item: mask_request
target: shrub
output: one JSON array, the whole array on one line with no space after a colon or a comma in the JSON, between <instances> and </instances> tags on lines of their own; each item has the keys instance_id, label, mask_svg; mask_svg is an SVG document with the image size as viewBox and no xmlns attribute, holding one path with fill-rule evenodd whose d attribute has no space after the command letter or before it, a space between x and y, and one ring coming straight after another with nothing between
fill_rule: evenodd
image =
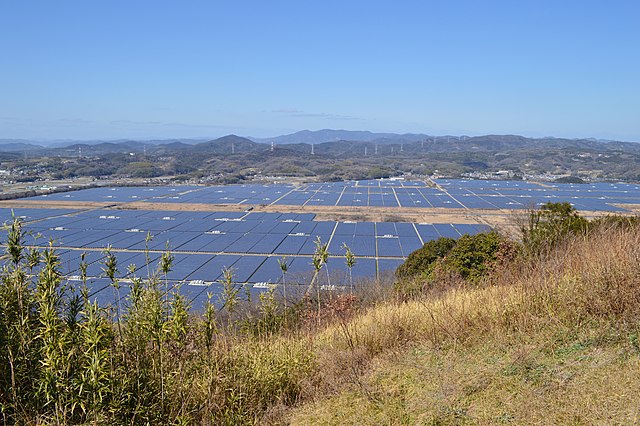
<instances>
[{"instance_id":1,"label":"shrub","mask_svg":"<svg viewBox=\"0 0 640 426\"><path fill-rule=\"evenodd\" d=\"M447 255L456 244L456 240L442 237L436 240L429 241L423 245L423 247L415 251L408 256L404 263L399 266L396 271L396 275L399 279L413 277L420 275L427 275L431 270L435 261Z\"/></svg>"},{"instance_id":2,"label":"shrub","mask_svg":"<svg viewBox=\"0 0 640 426\"><path fill-rule=\"evenodd\" d=\"M420 249L410 254L406 261L396 269L396 277L399 279L394 288L398 295L405 298L415 297L427 289L438 287L446 287L453 283L476 283L497 266L513 259L519 251L517 245L507 240L494 231L472 235L465 234L457 241L450 238L442 238L428 242Z\"/></svg>"},{"instance_id":3,"label":"shrub","mask_svg":"<svg viewBox=\"0 0 640 426\"><path fill-rule=\"evenodd\" d=\"M496 254L500 246L503 239L497 232L492 231L485 233L481 233L473 236L466 234L461 237L455 245L438 266L444 269L458 274L464 279L470 281L476 281L487 273L490 267L496 260Z\"/></svg>"}]
</instances>

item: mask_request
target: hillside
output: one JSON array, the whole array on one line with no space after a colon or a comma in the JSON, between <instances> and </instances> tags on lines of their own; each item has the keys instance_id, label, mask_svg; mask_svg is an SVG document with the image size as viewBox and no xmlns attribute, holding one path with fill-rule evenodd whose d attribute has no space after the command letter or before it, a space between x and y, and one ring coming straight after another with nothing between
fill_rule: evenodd
<instances>
[{"instance_id":1,"label":"hillside","mask_svg":"<svg viewBox=\"0 0 640 426\"><path fill-rule=\"evenodd\" d=\"M34 143L30 141L18 139L0 139L0 152L20 152L36 150L42 149L43 147Z\"/></svg>"},{"instance_id":2,"label":"hillside","mask_svg":"<svg viewBox=\"0 0 640 426\"><path fill-rule=\"evenodd\" d=\"M9 233L8 267L0 277L0 399L3 424L129 424L134 420L150 424L497 424L637 424L639 416L640 319L640 236L637 219L610 219L588 222L567 210L561 217L541 212L542 224L525 233L523 246L491 233L460 239L434 266L410 278L400 278L392 288L388 283L359 283L360 292L339 295L316 288L299 302L267 293L254 305L243 303L227 272L221 310L208 303L202 315L188 315L186 300L171 290L165 295L163 275L172 269L173 256L165 254L148 280L135 277L130 285L111 280L116 294L130 286L123 303L102 309L83 296L82 286L73 293L58 278L55 252L45 250L39 276L31 278L24 273L34 266L32 251L25 258L20 248L20 228L15 224ZM103 267L108 278L118 266L116 258L108 255Z\"/></svg>"},{"instance_id":3,"label":"hillside","mask_svg":"<svg viewBox=\"0 0 640 426\"><path fill-rule=\"evenodd\" d=\"M193 180L209 183L229 183L249 180L255 175L304 177L321 181L397 176L402 174L427 175L435 174L451 177L491 177L501 171L507 171L511 177L529 179L554 178L560 175L585 180L640 180L640 144L589 139L531 138L515 135L488 135L471 137L429 136L425 135L358 132L337 130L301 131L275 138L260 140L231 135L207 141L181 140L153 141L94 141L90 143L76 143L62 147L38 147L12 144L0 149L4 169L12 169L21 180L26 176L35 181L79 176L106 177L139 177L176 176L183 180ZM275 141L273 149L269 140Z\"/></svg>"},{"instance_id":4,"label":"hillside","mask_svg":"<svg viewBox=\"0 0 640 426\"><path fill-rule=\"evenodd\" d=\"M640 349L638 342L640 279L636 266L638 235L598 235L588 241L575 241L563 248L567 251L557 260L550 259L536 267L527 266L519 278L509 275L496 277L496 283L487 288L450 290L435 299L379 305L345 324L324 330L321 339L327 352L320 357L325 363L321 368L329 383L338 383L323 395L295 409L290 419L292 424L519 424L638 424L640 396L629 390L639 387ZM340 379L328 364L338 357L346 377Z\"/></svg>"}]
</instances>

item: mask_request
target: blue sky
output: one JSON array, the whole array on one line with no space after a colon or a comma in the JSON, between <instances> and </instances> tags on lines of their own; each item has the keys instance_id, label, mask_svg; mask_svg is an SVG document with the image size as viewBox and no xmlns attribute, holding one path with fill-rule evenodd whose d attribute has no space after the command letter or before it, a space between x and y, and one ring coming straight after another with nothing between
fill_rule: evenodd
<instances>
[{"instance_id":1,"label":"blue sky","mask_svg":"<svg viewBox=\"0 0 640 426\"><path fill-rule=\"evenodd\" d=\"M0 5L0 138L70 139L212 137L230 134L269 136L305 129L334 128L436 134L462 134L515 133L533 136L593 137L640 141L640 24L640 2L634 1L295 1L1 1Z\"/></svg>"}]
</instances>

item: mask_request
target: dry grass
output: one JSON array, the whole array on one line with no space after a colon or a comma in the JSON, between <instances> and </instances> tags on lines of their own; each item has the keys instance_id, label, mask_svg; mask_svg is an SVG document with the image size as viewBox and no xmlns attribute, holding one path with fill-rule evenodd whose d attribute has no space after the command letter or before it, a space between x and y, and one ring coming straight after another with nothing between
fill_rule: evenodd
<instances>
[{"instance_id":1,"label":"dry grass","mask_svg":"<svg viewBox=\"0 0 640 426\"><path fill-rule=\"evenodd\" d=\"M537 335L514 335L510 341L492 339L469 346L436 350L428 345L419 345L400 353L391 353L376 359L369 373L362 378L362 384L351 386L339 393L301 407L291 418L293 424L519 424L637 424L640 395L635 391L640 382L635 374L640 366L639 356L627 345L620 343L607 345L587 338L551 350L550 335L541 333Z\"/></svg>"},{"instance_id":2,"label":"dry grass","mask_svg":"<svg viewBox=\"0 0 640 426\"><path fill-rule=\"evenodd\" d=\"M191 420L203 424L245 424L257 422L280 422L284 407L290 406L296 403L313 370L313 359L308 340L298 336L293 338L274 337L267 339L230 338L217 342L210 351L197 353L200 358L187 364L190 368L181 382L175 384L176 393L188 394L192 412Z\"/></svg>"},{"instance_id":3,"label":"dry grass","mask_svg":"<svg viewBox=\"0 0 640 426\"><path fill-rule=\"evenodd\" d=\"M537 265L521 264L494 277L488 286L473 289L463 288L452 289L435 300L417 300L398 304L388 303L374 308L345 325L328 329L317 338L324 346L344 348L349 346L343 330L345 326L359 345L365 345L374 355L384 348L394 347L409 341L429 340L433 345L461 343L490 334L535 330L549 325L572 327L593 320L635 320L640 310L640 235L632 232L615 231L569 242L551 257L541 260Z\"/></svg>"},{"instance_id":4,"label":"dry grass","mask_svg":"<svg viewBox=\"0 0 640 426\"><path fill-rule=\"evenodd\" d=\"M383 304L351 320L328 328L315 339L315 350L320 372L319 388L328 396L302 407L292 415L292 423L315 424L490 424L511 422L517 424L635 424L639 417L640 398L634 390L640 388L638 334L640 330L640 235L632 231L610 231L571 241L540 262L524 263L499 273L483 288L450 290L436 299Z\"/></svg>"}]
</instances>

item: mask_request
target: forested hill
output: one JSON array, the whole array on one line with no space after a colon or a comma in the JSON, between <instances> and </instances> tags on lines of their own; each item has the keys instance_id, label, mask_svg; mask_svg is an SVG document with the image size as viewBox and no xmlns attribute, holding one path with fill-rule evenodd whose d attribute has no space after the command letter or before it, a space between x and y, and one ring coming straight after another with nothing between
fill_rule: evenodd
<instances>
[{"instance_id":1,"label":"forested hill","mask_svg":"<svg viewBox=\"0 0 640 426\"><path fill-rule=\"evenodd\" d=\"M255 141L242 136L230 135L207 141L186 140L144 141L133 140L92 143L76 143L62 147L27 145L28 141L8 145L4 151L0 145L0 161L5 161L4 168L24 167L33 172L29 162L38 164L38 173L53 171L57 177L116 175L142 177L181 175L185 177L214 176L224 182L242 181L245 176L257 174L314 177L325 180L374 178L399 175L404 173L444 175L454 177L478 173L486 175L507 170L513 177L545 174L595 179L640 180L640 143L601 141L592 139L532 138L515 135L490 135L470 137L383 134L326 130L317 132L301 132L281 137L286 143L264 140Z\"/></svg>"}]
</instances>

